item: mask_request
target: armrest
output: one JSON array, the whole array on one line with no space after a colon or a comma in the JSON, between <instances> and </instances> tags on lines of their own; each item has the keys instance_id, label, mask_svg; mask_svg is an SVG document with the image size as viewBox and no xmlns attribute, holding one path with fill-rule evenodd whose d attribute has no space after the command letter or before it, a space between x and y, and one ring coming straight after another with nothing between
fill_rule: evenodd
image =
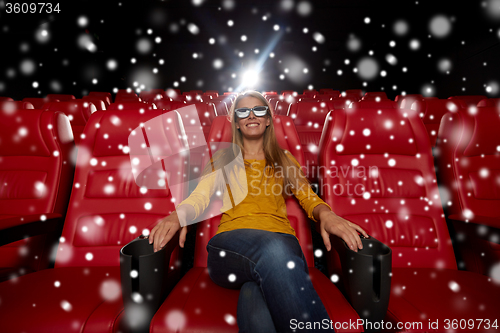
<instances>
[{"instance_id":1,"label":"armrest","mask_svg":"<svg viewBox=\"0 0 500 333\"><path fill-rule=\"evenodd\" d=\"M149 332L150 321L161 305L167 296L168 277L170 256L179 243L179 232L177 232L167 244L161 250L154 252L153 244L149 244L148 236L140 236L123 247L120 251L120 265L121 285L125 316L124 315L125 324L131 332ZM140 318L136 316L138 312L141 314Z\"/></svg>"},{"instance_id":2,"label":"armrest","mask_svg":"<svg viewBox=\"0 0 500 333\"><path fill-rule=\"evenodd\" d=\"M473 218L469 219L465 218L462 214L452 214L447 217L448 220L457 222L461 222L465 224L474 231L476 236L478 237L497 244L500 244L500 218L474 215ZM488 228L484 229L485 225Z\"/></svg>"},{"instance_id":3,"label":"armrest","mask_svg":"<svg viewBox=\"0 0 500 333\"><path fill-rule=\"evenodd\" d=\"M0 220L0 246L1 246L23 239L34 236L53 232L59 228L61 228L64 221L61 214L53 213L49 213L45 214L36 214L24 216L20 216L12 217Z\"/></svg>"},{"instance_id":4,"label":"armrest","mask_svg":"<svg viewBox=\"0 0 500 333\"><path fill-rule=\"evenodd\" d=\"M367 239L360 235L363 244L363 248L357 252L351 250L341 238L334 236L330 237L331 242L338 253L341 261L344 284L347 292L349 301L360 317L371 322L380 322L385 318L388 308L391 285L392 257L392 250L386 245L371 236Z\"/></svg>"}]
</instances>

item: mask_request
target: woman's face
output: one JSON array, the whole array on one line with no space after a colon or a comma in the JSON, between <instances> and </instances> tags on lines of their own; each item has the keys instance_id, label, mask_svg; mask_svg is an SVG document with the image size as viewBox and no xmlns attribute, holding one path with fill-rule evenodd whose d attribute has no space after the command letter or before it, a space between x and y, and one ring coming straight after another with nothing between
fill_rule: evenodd
<instances>
[{"instance_id":1,"label":"woman's face","mask_svg":"<svg viewBox=\"0 0 500 333\"><path fill-rule=\"evenodd\" d=\"M256 117L252 111L249 116L249 117L242 119L235 114L234 117L236 120L236 126L242 133L243 137L248 138L256 138L260 137L265 133L266 127L270 125L271 120L269 114L270 111L268 109L268 114L263 117ZM265 106L266 104L261 101L257 98L249 96L241 99L236 106L235 109L244 107L248 108L252 108L256 106Z\"/></svg>"}]
</instances>

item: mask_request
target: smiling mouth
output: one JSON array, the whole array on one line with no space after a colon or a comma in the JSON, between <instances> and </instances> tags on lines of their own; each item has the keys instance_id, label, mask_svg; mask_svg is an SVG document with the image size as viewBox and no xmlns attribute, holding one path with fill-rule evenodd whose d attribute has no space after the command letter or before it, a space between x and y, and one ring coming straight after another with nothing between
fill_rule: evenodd
<instances>
[{"instance_id":1,"label":"smiling mouth","mask_svg":"<svg viewBox=\"0 0 500 333\"><path fill-rule=\"evenodd\" d=\"M252 123L252 124L245 125L248 127L256 127L260 125L256 123Z\"/></svg>"}]
</instances>

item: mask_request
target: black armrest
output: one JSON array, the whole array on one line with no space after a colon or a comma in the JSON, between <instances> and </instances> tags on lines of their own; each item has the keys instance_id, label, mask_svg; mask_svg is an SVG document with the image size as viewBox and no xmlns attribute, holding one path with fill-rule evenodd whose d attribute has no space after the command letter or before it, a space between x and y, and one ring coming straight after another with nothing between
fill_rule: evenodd
<instances>
[{"instance_id":1,"label":"black armrest","mask_svg":"<svg viewBox=\"0 0 500 333\"><path fill-rule=\"evenodd\" d=\"M125 315L124 318L124 323L127 329L131 332L149 332L150 321L165 299L168 291L167 289L170 257L173 251L179 244L179 230L166 245L165 247L155 253L153 244L149 244L149 239L145 236L140 236L123 247L120 251L120 264L121 284Z\"/></svg>"},{"instance_id":2,"label":"black armrest","mask_svg":"<svg viewBox=\"0 0 500 333\"><path fill-rule=\"evenodd\" d=\"M33 236L55 232L62 229L62 226L64 221L61 214L51 213L45 214L36 214L24 216L12 217L0 220L0 246L4 245Z\"/></svg>"},{"instance_id":3,"label":"black armrest","mask_svg":"<svg viewBox=\"0 0 500 333\"><path fill-rule=\"evenodd\" d=\"M366 238L360 235L363 244L363 248L357 252L351 250L341 238L334 236L330 238L332 243L339 255L341 263L344 283L349 301L360 317L366 321L375 322L380 322L385 318L388 307L391 286L392 258L392 251L388 246L372 237Z\"/></svg>"}]
</instances>

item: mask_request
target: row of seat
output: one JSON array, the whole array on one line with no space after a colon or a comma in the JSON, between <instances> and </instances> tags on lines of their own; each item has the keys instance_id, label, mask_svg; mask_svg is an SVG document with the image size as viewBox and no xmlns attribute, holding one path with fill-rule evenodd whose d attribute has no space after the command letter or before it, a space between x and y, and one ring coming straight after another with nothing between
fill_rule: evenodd
<instances>
[{"instance_id":1,"label":"row of seat","mask_svg":"<svg viewBox=\"0 0 500 333\"><path fill-rule=\"evenodd\" d=\"M318 148L320 194L336 213L359 224L373 236L393 249L393 287L387 320L393 321L421 321L450 318L494 318L498 304L499 289L494 280L483 275L457 271L449 234L440 202L441 196L434 172L430 141L417 109L379 108L340 108L327 113ZM174 192L167 186L161 190L143 190L135 184L128 153L130 132L144 124L156 124L158 132L170 146L198 147L201 135L189 122L179 122L181 111L150 110L146 112L118 109L91 113L80 142L74 181L61 182L66 185L70 182L71 197L56 257L56 268L26 275L0 284L0 321L7 331L103 331L119 331L123 318L121 295L119 290L118 249L174 209L172 199L184 194ZM449 125L439 127L437 156L446 156L442 170L453 169L447 165L465 164L466 169L458 173L470 177L464 181L465 196L472 197L470 205L461 206L462 199L449 199L458 216L497 229L495 222L499 215L495 208L496 189L491 190L483 169L492 177L496 176L499 140L494 131L499 121L496 107L481 107L471 114L470 109L457 108L442 118L443 126L449 114L454 120ZM234 323L238 291L217 287L210 279L206 270L206 243L216 233L219 217L209 218L211 212L207 212L207 219L197 225L195 251L195 266L177 283L180 253L174 253L171 260L173 290L150 324L153 332L174 332L238 330ZM27 206L21 186L38 180L28 175L40 173L41 157L51 159L59 156L59 164L72 166L71 158L58 148L61 143L50 146L42 140L53 138L71 146L68 118L58 111L17 110L2 113L2 142L9 142L7 154L2 153L1 169L9 186L4 186L2 212L9 212L15 201L24 200L17 208ZM297 234L309 265L311 279L332 319L340 322L355 321L358 316L335 286L314 267L311 236L306 218L295 200L286 201L289 219ZM281 146L291 152L301 164L305 164L304 150L294 123L300 117L277 116L275 120L276 134ZM229 123L223 115L213 118L207 142L231 142ZM330 274L342 275L334 253L327 253ZM2 235L17 223L23 225L25 210L19 209L8 214L24 216L3 226ZM359 171L376 167L377 175L337 172L334 178L331 173L336 170L349 170L354 167ZM183 162L169 164L171 173L188 174ZM361 193L348 193L342 190L349 184L363 189ZM457 144L469 149L464 158L455 155ZM29 154L43 152L40 147L48 147L47 151L30 161ZM43 212L32 209L35 215L44 214L46 223L50 208ZM64 179L64 175L54 168L48 171ZM60 190L45 186L52 196ZM12 164L18 175L7 173ZM22 320L26 315L33 319L32 323ZM456 189L452 179L449 191ZM146 128L144 143L148 144ZM186 134L188 141L180 140Z\"/></svg>"}]
</instances>

